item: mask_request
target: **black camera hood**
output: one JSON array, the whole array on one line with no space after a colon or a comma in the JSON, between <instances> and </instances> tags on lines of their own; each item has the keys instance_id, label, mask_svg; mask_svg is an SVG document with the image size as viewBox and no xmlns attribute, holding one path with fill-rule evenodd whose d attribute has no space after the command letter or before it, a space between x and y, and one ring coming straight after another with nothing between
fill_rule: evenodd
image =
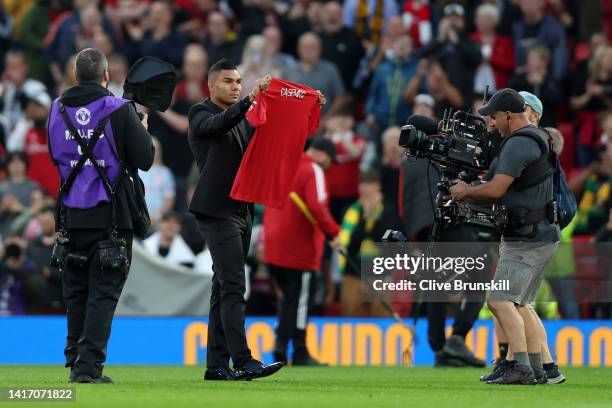
<instances>
[{"instance_id":1,"label":"black camera hood","mask_svg":"<svg viewBox=\"0 0 612 408\"><path fill-rule=\"evenodd\" d=\"M123 87L124 91L123 98L128 99L154 110L162 112L168 109L171 103L174 90L176 84L177 76L173 65L157 58L149 56L145 56L137 60L129 69L126 80Z\"/></svg>"}]
</instances>

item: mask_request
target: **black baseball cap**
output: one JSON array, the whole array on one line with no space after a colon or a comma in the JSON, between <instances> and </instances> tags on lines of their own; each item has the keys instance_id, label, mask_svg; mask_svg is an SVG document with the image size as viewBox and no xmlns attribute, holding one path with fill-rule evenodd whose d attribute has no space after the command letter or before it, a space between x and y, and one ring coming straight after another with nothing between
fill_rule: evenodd
<instances>
[{"instance_id":1,"label":"black baseball cap","mask_svg":"<svg viewBox=\"0 0 612 408\"><path fill-rule=\"evenodd\" d=\"M312 138L310 146L308 147L317 150L322 151L328 154L334 163L337 163L337 151L335 146L333 142L327 138L321 137Z\"/></svg>"},{"instance_id":2,"label":"black baseball cap","mask_svg":"<svg viewBox=\"0 0 612 408\"><path fill-rule=\"evenodd\" d=\"M495 92L487 104L478 109L478 113L482 116L488 116L500 111L505 112L520 113L525 111L525 102L522 96L518 92L513 89L505 88Z\"/></svg>"}]
</instances>

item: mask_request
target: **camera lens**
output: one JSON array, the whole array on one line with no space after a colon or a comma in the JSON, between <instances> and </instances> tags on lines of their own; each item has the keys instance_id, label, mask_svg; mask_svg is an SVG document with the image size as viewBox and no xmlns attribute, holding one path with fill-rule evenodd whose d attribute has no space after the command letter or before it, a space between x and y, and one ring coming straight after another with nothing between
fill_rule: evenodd
<instances>
[{"instance_id":1,"label":"camera lens","mask_svg":"<svg viewBox=\"0 0 612 408\"><path fill-rule=\"evenodd\" d=\"M423 132L419 131L415 129L415 131L410 133L409 138L409 144L414 147L413 148L418 150L419 148L420 147L426 143L428 139L427 135Z\"/></svg>"},{"instance_id":2,"label":"camera lens","mask_svg":"<svg viewBox=\"0 0 612 408\"><path fill-rule=\"evenodd\" d=\"M399 145L405 148L418 151L420 147L426 143L428 139L427 135L423 132L418 130L412 125L406 125L401 128L400 138Z\"/></svg>"}]
</instances>

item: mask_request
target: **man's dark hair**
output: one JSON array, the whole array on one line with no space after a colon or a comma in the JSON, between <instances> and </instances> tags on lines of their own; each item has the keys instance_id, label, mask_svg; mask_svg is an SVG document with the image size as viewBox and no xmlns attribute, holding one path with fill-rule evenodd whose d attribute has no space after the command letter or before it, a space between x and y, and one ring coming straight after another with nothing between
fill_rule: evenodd
<instances>
[{"instance_id":1,"label":"man's dark hair","mask_svg":"<svg viewBox=\"0 0 612 408\"><path fill-rule=\"evenodd\" d=\"M7 154L5 160L7 167L9 163L16 159L17 159L23 162L28 169L29 165L29 159L26 153L22 151L15 151Z\"/></svg>"},{"instance_id":2,"label":"man's dark hair","mask_svg":"<svg viewBox=\"0 0 612 408\"><path fill-rule=\"evenodd\" d=\"M19 57L25 60L25 54L23 49L19 47L16 46L11 48L6 52L5 56L5 60L8 56L13 56Z\"/></svg>"},{"instance_id":3,"label":"man's dark hair","mask_svg":"<svg viewBox=\"0 0 612 408\"><path fill-rule=\"evenodd\" d=\"M229 60L225 58L223 58L212 65L208 71L208 75L210 79L211 78L213 77L221 71L224 70L235 70L237 69L236 65Z\"/></svg>"},{"instance_id":4,"label":"man's dark hair","mask_svg":"<svg viewBox=\"0 0 612 408\"><path fill-rule=\"evenodd\" d=\"M94 82L98 83L102 81L104 76L104 72L108 69L108 63L106 58L102 52L93 48L86 48L78 53L75 60L75 73L79 83L88 82Z\"/></svg>"},{"instance_id":5,"label":"man's dark hair","mask_svg":"<svg viewBox=\"0 0 612 408\"><path fill-rule=\"evenodd\" d=\"M355 116L355 108L354 106L350 101L339 108L334 114L334 116L340 116L344 117L348 116L353 117Z\"/></svg>"}]
</instances>

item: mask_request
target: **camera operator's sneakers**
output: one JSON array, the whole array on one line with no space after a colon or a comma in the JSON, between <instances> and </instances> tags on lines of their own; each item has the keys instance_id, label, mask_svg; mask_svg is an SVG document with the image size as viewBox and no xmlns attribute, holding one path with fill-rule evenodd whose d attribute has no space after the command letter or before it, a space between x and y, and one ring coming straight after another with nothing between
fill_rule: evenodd
<instances>
[{"instance_id":1,"label":"camera operator's sneakers","mask_svg":"<svg viewBox=\"0 0 612 408\"><path fill-rule=\"evenodd\" d=\"M506 371L510 370L513 366L514 362L504 359L502 360L498 360L495 362L493 371L489 374L483 375L479 378L481 382L486 382L493 381L504 375Z\"/></svg>"},{"instance_id":2,"label":"camera operator's sneakers","mask_svg":"<svg viewBox=\"0 0 612 408\"><path fill-rule=\"evenodd\" d=\"M531 367L517 362L512 362L514 363L511 369L507 370L504 374L495 380L485 382L488 384L502 384L533 385L537 384L537 380Z\"/></svg>"},{"instance_id":3,"label":"camera operator's sneakers","mask_svg":"<svg viewBox=\"0 0 612 408\"><path fill-rule=\"evenodd\" d=\"M562 373L560 372L559 368L556 364L552 363L548 364L546 364L544 368L546 372L547 376L547 384L558 384L563 383L566 379Z\"/></svg>"},{"instance_id":4,"label":"camera operator's sneakers","mask_svg":"<svg viewBox=\"0 0 612 408\"><path fill-rule=\"evenodd\" d=\"M533 372L534 370L534 375L538 384L547 384L548 377L546 371L542 368L543 369L538 368L536 369L532 367Z\"/></svg>"},{"instance_id":5,"label":"camera operator's sneakers","mask_svg":"<svg viewBox=\"0 0 612 408\"><path fill-rule=\"evenodd\" d=\"M458 335L451 335L446 341L444 346L441 352L449 356L463 361L468 365L476 367L485 367L486 365L485 361L482 360L475 357L473 353L469 351L465 343L464 338Z\"/></svg>"}]
</instances>

